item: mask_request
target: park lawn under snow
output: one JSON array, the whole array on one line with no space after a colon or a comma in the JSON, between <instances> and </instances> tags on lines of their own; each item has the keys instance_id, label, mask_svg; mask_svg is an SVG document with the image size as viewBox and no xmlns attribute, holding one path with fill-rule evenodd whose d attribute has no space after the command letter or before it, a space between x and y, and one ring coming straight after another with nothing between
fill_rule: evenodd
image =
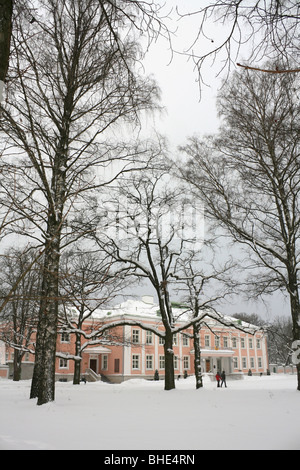
<instances>
[{"instance_id":1,"label":"park lawn under snow","mask_svg":"<svg viewBox=\"0 0 300 470\"><path fill-rule=\"evenodd\" d=\"M214 449L295 449L300 450L300 392L296 390L296 375L272 375L260 377L246 377L242 380L228 381L227 388L217 388L215 383L205 377L204 388L196 390L194 377L178 380L174 391L163 391L164 381L131 380L119 385L115 385L98 382L75 386L70 383L56 383L56 401L42 406L37 406L36 401L29 399L30 381L14 382L10 380L0 379L0 450L7 450L103 450L107 451L126 450L191 450Z\"/></svg>"}]
</instances>

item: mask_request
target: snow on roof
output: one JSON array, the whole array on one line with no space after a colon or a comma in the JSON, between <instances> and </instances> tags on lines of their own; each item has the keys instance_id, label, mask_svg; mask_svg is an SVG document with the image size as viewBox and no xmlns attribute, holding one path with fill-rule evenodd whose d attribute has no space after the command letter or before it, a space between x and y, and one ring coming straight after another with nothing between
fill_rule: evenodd
<instances>
[{"instance_id":1,"label":"snow on roof","mask_svg":"<svg viewBox=\"0 0 300 470\"><path fill-rule=\"evenodd\" d=\"M141 317L150 317L153 319L158 320L160 316L159 311L159 305L154 303L153 298L149 296L143 296L140 300L134 299L129 299L111 308L103 309L99 309L94 312L93 317L104 319L106 319L114 317L127 315ZM190 310L186 307L177 304L173 309L173 313L176 321L187 321L191 316ZM250 328L256 326L227 315L223 315L218 312L219 315L229 322L233 322L240 326ZM207 317L207 323L215 324L218 320Z\"/></svg>"},{"instance_id":2,"label":"snow on roof","mask_svg":"<svg viewBox=\"0 0 300 470\"><path fill-rule=\"evenodd\" d=\"M150 316L152 317L157 316L159 308L156 304L134 299L129 299L117 305L112 308L103 309L99 309L94 312L93 316L98 318L118 316L123 315L146 316Z\"/></svg>"}]
</instances>

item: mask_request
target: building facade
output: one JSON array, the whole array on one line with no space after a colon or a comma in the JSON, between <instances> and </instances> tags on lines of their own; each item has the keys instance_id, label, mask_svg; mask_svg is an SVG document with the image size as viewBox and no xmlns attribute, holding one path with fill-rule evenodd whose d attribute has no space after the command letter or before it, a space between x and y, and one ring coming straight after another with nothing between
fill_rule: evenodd
<instances>
[{"instance_id":1,"label":"building facade","mask_svg":"<svg viewBox=\"0 0 300 470\"><path fill-rule=\"evenodd\" d=\"M89 380L105 380L115 383L120 383L126 380L134 378L153 379L155 374L159 373L159 378L164 378L164 347L163 340L152 332L135 325L123 325L113 328L107 332L107 338L111 332L114 338L113 344L103 339L103 344L88 345L82 353L81 370L81 376ZM208 317L200 332L201 356L202 372L214 376L216 372L224 370L229 377L238 378L244 374L248 374L250 369L252 374L264 374L268 372L267 340L261 331L253 336L231 327L226 327ZM110 311L104 310L98 311L94 317L86 321L85 325L86 331L91 331L96 321L103 325L124 320L133 322L137 320L145 325L153 326L164 331L158 308L149 297L144 297L141 301L129 300ZM194 374L194 352L192 334L192 327L174 335L173 344L175 377L181 377ZM57 342L57 352L67 355L75 353L75 335L64 330L59 330ZM56 374L57 380L73 380L74 368L74 360L61 357L57 357L56 364ZM34 357L27 353L24 358L22 369L22 378L30 378L34 363ZM10 366L9 375L12 376L13 350L6 350L6 365ZM82 343L87 340L82 339Z\"/></svg>"}]
</instances>

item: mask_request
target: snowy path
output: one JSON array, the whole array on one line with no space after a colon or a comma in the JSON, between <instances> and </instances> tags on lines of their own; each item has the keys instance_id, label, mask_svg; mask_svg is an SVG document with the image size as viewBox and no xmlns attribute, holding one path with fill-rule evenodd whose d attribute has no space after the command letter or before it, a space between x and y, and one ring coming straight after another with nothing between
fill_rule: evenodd
<instances>
[{"instance_id":1,"label":"snowy path","mask_svg":"<svg viewBox=\"0 0 300 470\"><path fill-rule=\"evenodd\" d=\"M154 449L158 450L237 449L300 449L300 393L296 389L296 376L279 376L273 375L268 377L247 377L240 381L229 381L227 389L217 389L215 383L206 380L203 390L194 390L194 377L176 382L177 390L163 391L163 382L149 382L134 380L118 385L99 383L75 386L70 383L58 383L56 387L56 401L38 408L35 401L29 399L30 381L16 382L0 379L0 449L64 449L123 450Z\"/></svg>"}]
</instances>

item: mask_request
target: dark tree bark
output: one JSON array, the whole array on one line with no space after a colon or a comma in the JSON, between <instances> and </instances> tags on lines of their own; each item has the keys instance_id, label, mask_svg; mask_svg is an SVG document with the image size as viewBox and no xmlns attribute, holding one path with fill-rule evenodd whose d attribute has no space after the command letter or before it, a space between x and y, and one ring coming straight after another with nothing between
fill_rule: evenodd
<instances>
[{"instance_id":1,"label":"dark tree bark","mask_svg":"<svg viewBox=\"0 0 300 470\"><path fill-rule=\"evenodd\" d=\"M37 338L35 370L32 382L31 397L38 398L38 406L54 399L56 342L58 321L60 258L63 247L89 230L90 220L85 227L71 223L76 217L76 213L93 191L107 183L97 171L108 166L111 161L116 160L120 163L119 171L112 176L112 180L135 163L135 154L128 144L112 143L105 132L119 121L136 124L140 110L153 109L158 96L157 87L153 81L135 74L134 67L138 58L138 49L132 38L121 39L118 28L129 20L132 29L133 17L124 15L110 2L39 0L36 4L36 17L34 22L20 14L14 21L14 50L10 66L11 80L6 102L1 108L1 129L12 147L18 147L22 159L22 166L10 159L12 183L16 189L16 193L7 192L7 205L26 220L18 232L38 239L44 253L42 290Z\"/></svg>"},{"instance_id":2,"label":"dark tree bark","mask_svg":"<svg viewBox=\"0 0 300 470\"><path fill-rule=\"evenodd\" d=\"M4 82L6 78L8 68L10 51L10 47L12 28L13 0L0 0L0 81ZM1 95L0 100L1 102Z\"/></svg>"}]
</instances>

